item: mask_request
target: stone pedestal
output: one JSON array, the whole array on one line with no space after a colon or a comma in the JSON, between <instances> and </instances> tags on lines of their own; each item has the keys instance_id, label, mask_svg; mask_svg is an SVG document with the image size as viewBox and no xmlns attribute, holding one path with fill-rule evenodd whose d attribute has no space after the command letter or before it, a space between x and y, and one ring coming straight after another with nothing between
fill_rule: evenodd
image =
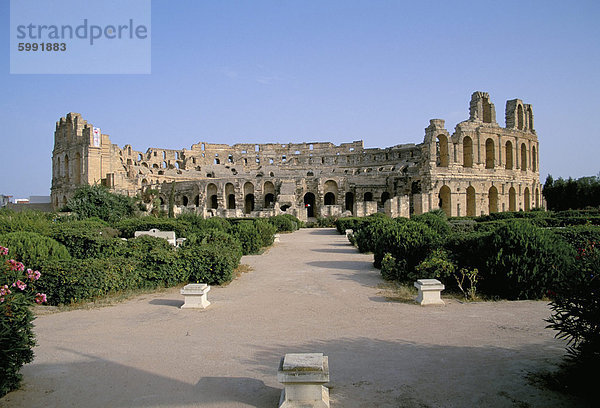
<instances>
[{"instance_id":1,"label":"stone pedestal","mask_svg":"<svg viewBox=\"0 0 600 408\"><path fill-rule=\"evenodd\" d=\"M207 294L210 290L210 286L206 284L188 284L182 288L180 292L184 297L184 305L181 306L182 309L204 309L208 307L210 303L207 299Z\"/></svg>"},{"instance_id":2,"label":"stone pedestal","mask_svg":"<svg viewBox=\"0 0 600 408\"><path fill-rule=\"evenodd\" d=\"M328 357L320 353L307 353L297 354L291 353L284 356L281 360L277 376L278 381L286 386L282 392L278 408L329 408L329 390L322 385L329 382L329 376Z\"/></svg>"},{"instance_id":3,"label":"stone pedestal","mask_svg":"<svg viewBox=\"0 0 600 408\"><path fill-rule=\"evenodd\" d=\"M279 234L275 234L274 237L274 243L276 243L280 242L280 236Z\"/></svg>"},{"instance_id":4,"label":"stone pedestal","mask_svg":"<svg viewBox=\"0 0 600 408\"><path fill-rule=\"evenodd\" d=\"M413 284L418 290L418 295L416 299L415 298L416 302L423 306L428 305L442 305L446 304L441 299L441 292L445 287L441 282L436 279L420 279Z\"/></svg>"}]
</instances>

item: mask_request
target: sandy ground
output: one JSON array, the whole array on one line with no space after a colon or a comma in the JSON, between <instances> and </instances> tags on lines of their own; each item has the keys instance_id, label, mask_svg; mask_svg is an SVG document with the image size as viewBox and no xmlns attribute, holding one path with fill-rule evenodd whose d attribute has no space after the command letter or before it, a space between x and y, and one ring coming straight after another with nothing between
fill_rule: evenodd
<instances>
[{"instance_id":1,"label":"sandy ground","mask_svg":"<svg viewBox=\"0 0 600 408\"><path fill-rule=\"evenodd\" d=\"M23 368L24 387L0 400L3 407L276 407L282 386L275 378L280 357L289 352L322 352L329 357L331 407L570 407L579 405L570 398L529 384L527 374L553 369L564 353L564 343L555 339L543 320L551 314L545 301L463 303L450 299L444 307L431 307L388 301L376 286L382 283L379 272L372 267L372 255L361 254L332 229L307 229L281 236L281 241L262 255L244 257L241 261L253 268L226 287L212 287L209 310L180 310L183 300L177 289L140 297L109 307L41 315L35 322L38 341L35 361Z\"/></svg>"}]
</instances>

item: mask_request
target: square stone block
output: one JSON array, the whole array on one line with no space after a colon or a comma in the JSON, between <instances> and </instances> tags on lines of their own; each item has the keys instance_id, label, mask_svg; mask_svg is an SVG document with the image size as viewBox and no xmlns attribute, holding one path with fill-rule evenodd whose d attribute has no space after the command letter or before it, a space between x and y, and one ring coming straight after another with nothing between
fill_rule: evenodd
<instances>
[{"instance_id":1,"label":"square stone block","mask_svg":"<svg viewBox=\"0 0 600 408\"><path fill-rule=\"evenodd\" d=\"M429 305L443 305L445 304L441 298L441 292L445 287L439 280L435 279L420 279L413 284L418 290L418 297L414 300L422 306Z\"/></svg>"},{"instance_id":2,"label":"square stone block","mask_svg":"<svg viewBox=\"0 0 600 408\"><path fill-rule=\"evenodd\" d=\"M328 357L320 353L291 353L286 355L281 359L277 377L279 382L285 385L285 389L282 392L279 405L280 408L318 407L329 408L329 390L322 385L329 381L329 376Z\"/></svg>"},{"instance_id":3,"label":"square stone block","mask_svg":"<svg viewBox=\"0 0 600 408\"><path fill-rule=\"evenodd\" d=\"M182 309L204 309L208 307L210 303L207 299L207 294L210 290L210 286L206 284L188 284L182 288L180 292L184 297L184 305L181 306Z\"/></svg>"}]
</instances>

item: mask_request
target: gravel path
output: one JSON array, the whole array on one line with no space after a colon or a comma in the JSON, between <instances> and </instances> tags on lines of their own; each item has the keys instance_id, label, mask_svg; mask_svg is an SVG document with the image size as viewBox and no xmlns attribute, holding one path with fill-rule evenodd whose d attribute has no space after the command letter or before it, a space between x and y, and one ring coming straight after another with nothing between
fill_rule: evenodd
<instances>
[{"instance_id":1,"label":"gravel path","mask_svg":"<svg viewBox=\"0 0 600 408\"><path fill-rule=\"evenodd\" d=\"M286 235L263 255L243 257L242 262L254 268L225 287L213 287L208 298L213 304L205 311L179 309L183 301L176 288L161 293L140 296L115 306L42 315L35 322L38 341L35 361L23 368L24 388L0 399L0 407L276 407L282 387L275 378L280 357L289 352L322 352L329 357L331 407L568 407L577 405L562 395L530 385L526 374L552 369L564 353L564 343L553 338L554 332L543 327L550 312L544 301L462 303L452 299L443 307L428 307L388 301L376 286L382 283L379 272L372 267L372 255L361 254L332 229L306 229Z\"/></svg>"}]
</instances>

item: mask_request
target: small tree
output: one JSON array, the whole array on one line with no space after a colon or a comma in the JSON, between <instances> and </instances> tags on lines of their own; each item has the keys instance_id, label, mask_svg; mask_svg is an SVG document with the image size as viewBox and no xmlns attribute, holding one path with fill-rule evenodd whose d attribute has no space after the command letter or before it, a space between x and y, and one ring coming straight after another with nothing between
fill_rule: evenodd
<instances>
[{"instance_id":1,"label":"small tree","mask_svg":"<svg viewBox=\"0 0 600 408\"><path fill-rule=\"evenodd\" d=\"M135 199L119 194L112 193L105 187L97 185L91 186L86 185L78 188L72 198L67 201L66 210L75 212L80 219L96 217L109 222L117 221L122 218L134 215L135 211Z\"/></svg>"}]
</instances>

